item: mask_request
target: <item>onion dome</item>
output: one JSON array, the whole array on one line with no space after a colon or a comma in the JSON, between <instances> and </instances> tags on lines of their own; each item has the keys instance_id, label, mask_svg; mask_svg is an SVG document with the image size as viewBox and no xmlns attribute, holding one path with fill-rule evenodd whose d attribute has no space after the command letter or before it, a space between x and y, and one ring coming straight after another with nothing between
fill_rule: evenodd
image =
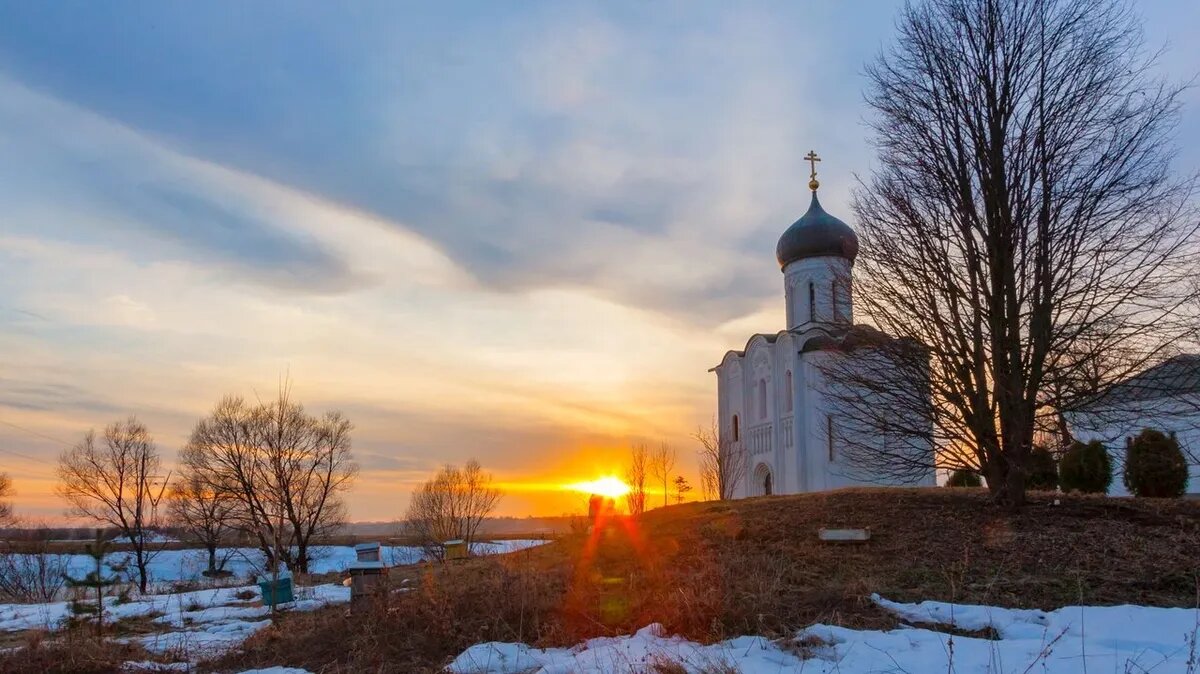
<instances>
[{"instance_id":1,"label":"onion dome","mask_svg":"<svg viewBox=\"0 0 1200 674\"><path fill-rule=\"evenodd\" d=\"M857 255L859 246L856 234L846 223L824 211L814 189L811 203L807 212L787 229L780 238L777 245L777 258L782 268L800 259L834 256L844 258L852 262Z\"/></svg>"},{"instance_id":2,"label":"onion dome","mask_svg":"<svg viewBox=\"0 0 1200 674\"><path fill-rule=\"evenodd\" d=\"M824 211L819 202L817 195L818 185L816 163L822 160L811 150L803 159L810 162L811 171L808 185L813 194L809 210L783 233L777 244L777 258L782 268L798 260L816 257L841 257L853 262L858 252L858 238L846 223Z\"/></svg>"}]
</instances>

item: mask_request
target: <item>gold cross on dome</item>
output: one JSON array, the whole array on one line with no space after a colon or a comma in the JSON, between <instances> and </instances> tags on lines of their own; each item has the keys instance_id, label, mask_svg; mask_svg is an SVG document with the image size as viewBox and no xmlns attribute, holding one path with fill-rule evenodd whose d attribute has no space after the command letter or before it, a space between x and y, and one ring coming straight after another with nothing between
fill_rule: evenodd
<instances>
[{"instance_id":1,"label":"gold cross on dome","mask_svg":"<svg viewBox=\"0 0 1200 674\"><path fill-rule=\"evenodd\" d=\"M810 179L809 184L810 190L815 192L819 186L819 182L817 180L816 163L822 160L820 158L814 151L810 150L808 154L803 158L810 162Z\"/></svg>"}]
</instances>

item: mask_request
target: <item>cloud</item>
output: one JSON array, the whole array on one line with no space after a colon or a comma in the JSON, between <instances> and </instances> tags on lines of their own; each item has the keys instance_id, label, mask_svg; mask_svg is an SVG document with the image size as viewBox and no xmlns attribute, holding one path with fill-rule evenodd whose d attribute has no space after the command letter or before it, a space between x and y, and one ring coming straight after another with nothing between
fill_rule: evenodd
<instances>
[{"instance_id":1,"label":"cloud","mask_svg":"<svg viewBox=\"0 0 1200 674\"><path fill-rule=\"evenodd\" d=\"M829 139L832 120L852 119L859 105L856 87L843 84L820 91L832 79L852 81L870 40L848 43L858 58L801 68L798 56L848 47L830 39L828 11L765 12L749 5L627 10L550 5L501 16L394 14L379 8L332 23L320 8L303 8L282 25L251 9L242 17L254 32L222 24L220 45L193 39L195 26L225 23L203 11L159 9L146 24L121 25L128 38L99 66L79 67L80 54L95 58L106 50L89 33L46 50L15 34L6 58L22 73L39 72L32 55L60 65L46 81L64 96L144 129L170 147L356 209L425 237L476 282L507 293L567 285L582 287L624 304L666 313L703 327L737 317L748 299L766 297L779 286L772 259L775 238L804 208L802 153L819 138ZM271 249L257 240L278 234L220 198L192 202L158 198L151 192L152 207L167 214L161 226L190 244L191 229L170 222L208 221L203 244L248 271L242 252ZM290 235L279 260L263 259L266 282L337 292L376 280ZM323 63L295 50L290 30L306 30L323 50ZM160 62L194 64L188 87L178 91ZM312 265L312 273L283 277L287 262ZM21 12L25 25L42 26L48 17L32 10ZM122 76L120 67L147 73L141 83ZM256 67L248 69L234 56L253 52ZM92 16L100 35L112 18ZM843 158L845 184L854 161Z\"/></svg>"},{"instance_id":2,"label":"cloud","mask_svg":"<svg viewBox=\"0 0 1200 674\"><path fill-rule=\"evenodd\" d=\"M124 249L137 262L181 259L212 264L249 281L289 291L330 293L343 292L372 282L367 275L351 268L349 262L328 243L317 240L278 218L223 169L182 155L133 130L35 92L0 75L0 140L5 148L0 163L0 195L7 205L0 218L4 234L28 234Z\"/></svg>"}]
</instances>

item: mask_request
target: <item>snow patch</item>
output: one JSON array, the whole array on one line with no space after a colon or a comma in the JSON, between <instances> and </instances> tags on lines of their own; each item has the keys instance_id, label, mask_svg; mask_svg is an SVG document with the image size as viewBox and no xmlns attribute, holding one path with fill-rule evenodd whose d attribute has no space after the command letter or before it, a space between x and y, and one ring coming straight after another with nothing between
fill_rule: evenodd
<instances>
[{"instance_id":1,"label":"snow patch","mask_svg":"<svg viewBox=\"0 0 1200 674\"><path fill-rule=\"evenodd\" d=\"M630 636L593 639L571 648L536 649L520 644L490 642L472 646L457 657L448 669L456 674L636 674L659 662L677 663L692 674L726 668L746 674L862 674L888 671L926 672L941 671L1006 673L1077 674L1088 671L1153 672L1157 674L1188 674L1200 655L1200 611L1193 609L1157 608L1137 606L1067 607L1050 612L937 602L897 603L875 596L877 604L910 623L948 625L967 630L995 629L998 640L951 635L915 626L889 631L857 630L818 624L796 633L795 639L780 644L760 637L742 637L705 645L662 634L660 625L651 625Z\"/></svg>"}]
</instances>

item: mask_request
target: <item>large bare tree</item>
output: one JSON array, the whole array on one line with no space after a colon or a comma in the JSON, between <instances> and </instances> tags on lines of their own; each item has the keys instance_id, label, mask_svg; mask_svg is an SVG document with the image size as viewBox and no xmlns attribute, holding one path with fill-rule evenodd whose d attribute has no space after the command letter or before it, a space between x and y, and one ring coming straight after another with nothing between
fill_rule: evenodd
<instances>
[{"instance_id":1,"label":"large bare tree","mask_svg":"<svg viewBox=\"0 0 1200 674\"><path fill-rule=\"evenodd\" d=\"M140 590L145 593L149 581L148 564L162 547L154 541L153 530L159 523L158 507L170 477L161 473L160 459L152 437L145 425L134 417L106 426L103 436L99 438L90 430L81 442L60 456L58 470L59 480L58 493L70 504L69 515L89 518L116 528L131 547Z\"/></svg>"},{"instance_id":2,"label":"large bare tree","mask_svg":"<svg viewBox=\"0 0 1200 674\"><path fill-rule=\"evenodd\" d=\"M471 458L462 469L447 464L430 480L425 483L413 493L405 518L405 532L416 539L430 554L437 556L443 551L442 544L451 540L463 540L469 552L477 537L479 527L494 510L502 495L501 491L492 485L492 477L484 472L478 461Z\"/></svg>"},{"instance_id":3,"label":"large bare tree","mask_svg":"<svg viewBox=\"0 0 1200 674\"><path fill-rule=\"evenodd\" d=\"M187 472L209 489L232 496L237 504L232 513L240 528L256 538L272 569L281 561L296 572L308 572L309 549L314 540L335 530L345 518L343 495L358 472L351 453L351 423L337 411L318 417L308 414L300 404L293 401L285 385L274 400L252 403L232 395L221 400L210 415L197 424L179 459Z\"/></svg>"},{"instance_id":4,"label":"large bare tree","mask_svg":"<svg viewBox=\"0 0 1200 674\"><path fill-rule=\"evenodd\" d=\"M1145 53L1139 22L1127 3L1102 0L928 0L906 6L898 21L898 42L866 70L878 167L855 193L854 204L862 246L857 263L856 306L881 330L913 340L877 344L875 353L897 364L873 379L833 368L845 386L840 403L852 407L855 424L883 429L899 423L920 448L920 429L937 445L942 468L969 468L984 475L998 501L1021 504L1035 428L1061 426L1062 415L1092 405L1120 381L1172 355L1179 339L1195 333L1197 244L1193 179L1175 179L1170 169L1172 131L1178 117L1180 89L1153 76L1154 55ZM901 446L893 451L856 452L876 472L910 472L927 467L927 458ZM927 376L934 397L929 405L913 403L912 381ZM901 419L894 410L910 410L926 419Z\"/></svg>"}]
</instances>

